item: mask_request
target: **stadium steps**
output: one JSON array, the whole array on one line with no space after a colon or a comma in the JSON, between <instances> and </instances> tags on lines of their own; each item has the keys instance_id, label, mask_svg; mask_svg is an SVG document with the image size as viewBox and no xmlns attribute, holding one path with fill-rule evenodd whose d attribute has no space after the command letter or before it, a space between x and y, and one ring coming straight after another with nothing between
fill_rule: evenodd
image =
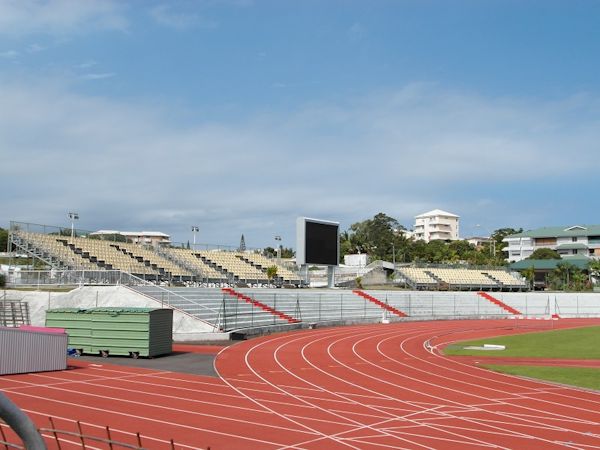
<instances>
[{"instance_id":1,"label":"stadium steps","mask_svg":"<svg viewBox=\"0 0 600 450\"><path fill-rule=\"evenodd\" d=\"M242 293L238 292L231 288L222 288L223 292L231 296L235 297L239 300L248 303L280 318L287 321L289 323L297 323L301 321L268 305L252 298Z\"/></svg>"},{"instance_id":2,"label":"stadium steps","mask_svg":"<svg viewBox=\"0 0 600 450\"><path fill-rule=\"evenodd\" d=\"M498 278L489 273L483 272L482 270L482 274L493 281L500 286L500 290L507 291L521 291L526 287L522 284L519 284L515 278L514 283L509 284L505 281Z\"/></svg>"},{"instance_id":3,"label":"stadium steps","mask_svg":"<svg viewBox=\"0 0 600 450\"><path fill-rule=\"evenodd\" d=\"M419 284L408 275L403 272L398 271L397 273L400 280L398 280L404 283L411 288L416 290L419 288Z\"/></svg>"},{"instance_id":4,"label":"stadium steps","mask_svg":"<svg viewBox=\"0 0 600 450\"><path fill-rule=\"evenodd\" d=\"M198 268L189 263L183 259L175 255L165 251L161 251L160 249L155 252L161 257L192 273L196 277L203 278L203 275Z\"/></svg>"},{"instance_id":5,"label":"stadium steps","mask_svg":"<svg viewBox=\"0 0 600 450\"><path fill-rule=\"evenodd\" d=\"M387 304L365 292L360 290L353 290L352 292L357 295L371 302L392 313L400 317L408 317L408 315L402 311L394 307Z\"/></svg>"},{"instance_id":6,"label":"stadium steps","mask_svg":"<svg viewBox=\"0 0 600 450\"><path fill-rule=\"evenodd\" d=\"M496 298L485 292L481 291L477 293L481 297L499 306L505 310L509 313L515 315L521 315L522 313L516 309L508 305Z\"/></svg>"},{"instance_id":7,"label":"stadium steps","mask_svg":"<svg viewBox=\"0 0 600 450\"><path fill-rule=\"evenodd\" d=\"M499 286L499 290L512 290L513 286L510 286L506 284L502 281L491 275L489 273L481 272L485 277L489 279L494 283Z\"/></svg>"},{"instance_id":8,"label":"stadium steps","mask_svg":"<svg viewBox=\"0 0 600 450\"><path fill-rule=\"evenodd\" d=\"M253 261L241 255L236 255L236 257L246 264L248 264L253 267L257 270L263 273L266 278L266 273L267 272L266 267L265 267L260 264ZM284 282L284 278L279 275L275 275L274 281L280 282L280 283Z\"/></svg>"},{"instance_id":9,"label":"stadium steps","mask_svg":"<svg viewBox=\"0 0 600 450\"><path fill-rule=\"evenodd\" d=\"M155 286L144 286L125 286L125 287L154 300L160 303L164 307L169 307L180 311L197 319L216 327L218 326L219 313L222 303L222 295L214 296L208 295L193 295L198 294L190 290L188 295L184 294L182 296L183 291Z\"/></svg>"},{"instance_id":10,"label":"stadium steps","mask_svg":"<svg viewBox=\"0 0 600 450\"><path fill-rule=\"evenodd\" d=\"M167 272L163 269L158 267L158 265L139 255L137 255L130 250L124 247L120 247L117 243L114 247L132 259L140 263L145 265L145 266L157 271L162 275L167 275Z\"/></svg>"},{"instance_id":11,"label":"stadium steps","mask_svg":"<svg viewBox=\"0 0 600 450\"><path fill-rule=\"evenodd\" d=\"M219 265L205 256L197 253L197 257L210 267L223 275L225 279L231 282L239 281L239 279L234 273L229 271L225 268Z\"/></svg>"}]
</instances>

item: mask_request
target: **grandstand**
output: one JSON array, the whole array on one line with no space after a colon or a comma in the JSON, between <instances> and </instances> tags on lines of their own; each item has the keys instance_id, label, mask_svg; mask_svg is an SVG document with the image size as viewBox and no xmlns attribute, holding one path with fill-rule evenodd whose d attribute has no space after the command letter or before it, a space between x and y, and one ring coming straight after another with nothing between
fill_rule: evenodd
<instances>
[{"instance_id":1,"label":"grandstand","mask_svg":"<svg viewBox=\"0 0 600 450\"><path fill-rule=\"evenodd\" d=\"M44 325L43 310L50 304L54 307L72 307L85 308L99 306L169 307L175 309L173 338L177 341L211 339L229 339L229 333L256 334L292 328L310 327L314 324L340 324L391 321L442 319L501 318L600 317L600 293L574 294L552 294L537 292L505 292L397 290L375 290L355 291L339 289L213 288L162 286L123 276L115 276L115 271L92 271L92 276L98 279L102 273L112 276L112 282L79 287L67 293L53 293L51 303L47 292L33 291L18 293L28 305L30 296L37 299L32 309L31 321L32 325ZM66 272L56 273L54 279L23 276L23 280L55 282L74 279ZM79 270L70 272L76 277L85 273Z\"/></svg>"},{"instance_id":2,"label":"grandstand","mask_svg":"<svg viewBox=\"0 0 600 450\"><path fill-rule=\"evenodd\" d=\"M61 228L23 224L15 225L11 224L10 240L12 244L22 251L41 260L53 269L60 270L119 270L143 279L158 282L200 283L205 287L221 287L227 285L248 285L254 287L260 287L270 285L303 285L300 276L289 269L280 265L275 261L253 252L238 252L218 250L195 251L181 248L145 246L133 243L74 236L66 236ZM274 279L269 279L266 272L269 266L277 266L277 274Z\"/></svg>"},{"instance_id":3,"label":"grandstand","mask_svg":"<svg viewBox=\"0 0 600 450\"><path fill-rule=\"evenodd\" d=\"M277 268L277 272L276 277L283 283L295 285L301 285L301 279L297 273L277 263L271 259L259 253L253 252L243 252L236 255L242 260L264 271L269 267L275 265Z\"/></svg>"},{"instance_id":4,"label":"grandstand","mask_svg":"<svg viewBox=\"0 0 600 450\"><path fill-rule=\"evenodd\" d=\"M413 289L424 290L471 290L506 291L520 291L527 290L528 286L526 280L521 276L499 269L476 269L454 268L426 267L424 268L412 267L404 267L397 269L397 278L402 282Z\"/></svg>"},{"instance_id":5,"label":"grandstand","mask_svg":"<svg viewBox=\"0 0 600 450\"><path fill-rule=\"evenodd\" d=\"M185 268L194 273L204 281L211 284L227 282L227 277L225 274L206 263L199 257L198 253L189 249L179 248L164 247L159 249L160 254L174 262L178 265Z\"/></svg>"},{"instance_id":6,"label":"grandstand","mask_svg":"<svg viewBox=\"0 0 600 450\"><path fill-rule=\"evenodd\" d=\"M167 247L149 247L129 242L96 239L66 232L55 228L22 224L11 228L10 238L12 243L29 255L38 257L52 268L47 274L20 272L21 279L41 283L68 283L79 285L128 285L137 295L172 308L197 321L217 333L248 329L269 329L294 326L307 326L313 323L337 323L390 320L410 320L432 318L504 317L522 315L565 314L578 317L597 314L597 297L584 298L574 307L572 302L560 300L550 304L548 299L541 301L524 293L508 294L512 291L527 291L527 284L522 277L498 268L402 267L396 270L397 279L409 289L405 291L291 290L273 288L285 286L305 286L299 275L276 261L251 251L202 250ZM269 279L267 269L274 265L278 268L275 278ZM497 292L486 297L481 291Z\"/></svg>"}]
</instances>

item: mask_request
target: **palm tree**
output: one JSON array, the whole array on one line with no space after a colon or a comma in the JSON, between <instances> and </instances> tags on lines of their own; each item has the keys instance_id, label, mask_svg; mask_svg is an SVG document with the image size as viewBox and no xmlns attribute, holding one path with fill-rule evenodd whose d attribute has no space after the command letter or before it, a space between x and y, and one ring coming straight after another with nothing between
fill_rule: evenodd
<instances>
[{"instance_id":1,"label":"palm tree","mask_svg":"<svg viewBox=\"0 0 600 450\"><path fill-rule=\"evenodd\" d=\"M272 266L267 267L266 272L267 277L269 281L270 284L275 277L277 276L278 267L274 265Z\"/></svg>"},{"instance_id":2,"label":"palm tree","mask_svg":"<svg viewBox=\"0 0 600 450\"><path fill-rule=\"evenodd\" d=\"M589 263L588 269L590 277L590 281L594 284L600 282L600 260L594 260Z\"/></svg>"}]
</instances>

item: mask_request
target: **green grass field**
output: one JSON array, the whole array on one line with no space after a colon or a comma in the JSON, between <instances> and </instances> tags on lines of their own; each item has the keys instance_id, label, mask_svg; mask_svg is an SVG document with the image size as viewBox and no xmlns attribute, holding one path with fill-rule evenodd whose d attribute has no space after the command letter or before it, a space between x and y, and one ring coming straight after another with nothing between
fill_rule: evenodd
<instances>
[{"instance_id":1,"label":"green grass field","mask_svg":"<svg viewBox=\"0 0 600 450\"><path fill-rule=\"evenodd\" d=\"M468 355L492 357L530 357L576 359L600 359L600 326L580 328L547 331L461 342L449 345L444 350L445 355ZM497 344L506 346L506 350L498 351L464 350L464 346L480 346L484 344Z\"/></svg>"},{"instance_id":2,"label":"green grass field","mask_svg":"<svg viewBox=\"0 0 600 450\"><path fill-rule=\"evenodd\" d=\"M514 375L522 376L569 385L577 386L591 389L600 390L600 369L594 368L553 367L545 366L522 366L482 365L482 366L498 372Z\"/></svg>"},{"instance_id":3,"label":"green grass field","mask_svg":"<svg viewBox=\"0 0 600 450\"><path fill-rule=\"evenodd\" d=\"M469 341L451 344L444 349L445 355L464 355L492 357L533 357L563 359L600 359L600 326L539 332ZM584 368L544 366L527 366L484 364L482 366L498 372L522 376L592 389L600 390L600 368ZM492 344L505 345L507 350L499 351L466 350L462 347L469 346L481 346L485 344Z\"/></svg>"}]
</instances>

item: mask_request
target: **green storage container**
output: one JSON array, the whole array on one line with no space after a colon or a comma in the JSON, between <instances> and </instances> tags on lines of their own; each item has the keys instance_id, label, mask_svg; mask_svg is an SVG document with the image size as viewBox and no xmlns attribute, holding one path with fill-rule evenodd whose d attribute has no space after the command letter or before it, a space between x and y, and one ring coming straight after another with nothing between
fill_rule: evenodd
<instances>
[{"instance_id":1,"label":"green storage container","mask_svg":"<svg viewBox=\"0 0 600 450\"><path fill-rule=\"evenodd\" d=\"M69 336L69 346L85 353L108 355L127 355L137 358L138 356L151 357L172 352L172 338L173 310L169 309L106 307L99 307L85 310L68 309L49 310L47 316L47 323L67 329ZM81 340L88 331L89 342L85 341L87 345Z\"/></svg>"},{"instance_id":2,"label":"green storage container","mask_svg":"<svg viewBox=\"0 0 600 450\"><path fill-rule=\"evenodd\" d=\"M68 346L75 349L79 354L86 353L92 353L92 329L91 316L88 312L88 310L75 308L59 308L46 311L46 327L64 328L68 335Z\"/></svg>"}]
</instances>

